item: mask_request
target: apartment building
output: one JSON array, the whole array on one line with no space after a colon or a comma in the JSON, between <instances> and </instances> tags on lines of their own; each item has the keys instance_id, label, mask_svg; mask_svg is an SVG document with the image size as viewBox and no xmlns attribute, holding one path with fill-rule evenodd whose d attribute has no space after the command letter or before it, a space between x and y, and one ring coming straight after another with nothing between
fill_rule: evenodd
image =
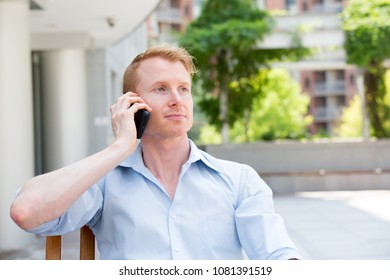
<instances>
[{"instance_id":1,"label":"apartment building","mask_svg":"<svg viewBox=\"0 0 390 280\"><path fill-rule=\"evenodd\" d=\"M175 44L177 40L175 35L180 33L184 31L187 24L195 17L193 13L194 7L193 0L161 0L155 12L149 17L148 22L149 40L149 44L154 45L163 42Z\"/></svg>"},{"instance_id":2,"label":"apartment building","mask_svg":"<svg viewBox=\"0 0 390 280\"><path fill-rule=\"evenodd\" d=\"M300 33L303 45L314 49L314 55L296 63L279 63L274 66L288 68L292 75L301 85L303 91L311 97L309 112L315 118L310 130L312 134L319 133L332 136L343 109L356 92L356 70L354 66L346 64L343 46L344 37L339 14L346 4L347 0L254 0L258 7L270 11L276 19L276 25L271 35L267 36L264 41L259 44L258 48L285 48L291 46L291 35L296 32ZM151 42L176 42L174 34L183 31L185 27L191 20L199 15L201 6L204 0L163 0L149 22Z\"/></svg>"},{"instance_id":3,"label":"apartment building","mask_svg":"<svg viewBox=\"0 0 390 280\"><path fill-rule=\"evenodd\" d=\"M339 15L348 1L337 0L257 0L258 6L271 12L284 11L275 14L276 22L276 27L271 35L266 38L259 47L264 48L274 48L287 47L290 43L289 35L300 30L303 45L314 49L314 55L296 63L285 63L278 65L289 69L294 77L300 82L302 90L311 97L309 112L315 119L310 129L312 134L319 133L334 136L334 129L338 122L343 109L357 92L356 85L357 69L352 65L345 64L346 55L343 46L344 36Z\"/></svg>"}]
</instances>

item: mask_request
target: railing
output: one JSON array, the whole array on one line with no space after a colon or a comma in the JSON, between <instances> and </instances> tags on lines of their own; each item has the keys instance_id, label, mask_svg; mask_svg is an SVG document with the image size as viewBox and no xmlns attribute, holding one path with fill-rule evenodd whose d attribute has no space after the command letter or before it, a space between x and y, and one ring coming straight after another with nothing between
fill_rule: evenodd
<instances>
[{"instance_id":1,"label":"railing","mask_svg":"<svg viewBox=\"0 0 390 280\"><path fill-rule=\"evenodd\" d=\"M313 5L311 10L312 12L331 13L339 13L343 11L343 7L342 3L326 3L322 4L317 4Z\"/></svg>"},{"instance_id":2,"label":"railing","mask_svg":"<svg viewBox=\"0 0 390 280\"><path fill-rule=\"evenodd\" d=\"M324 82L316 82L314 88L314 95L322 94L326 94L326 93L330 94L335 93L341 93L345 91L345 84L344 80L338 80L340 81Z\"/></svg>"},{"instance_id":3,"label":"railing","mask_svg":"<svg viewBox=\"0 0 390 280\"><path fill-rule=\"evenodd\" d=\"M325 121L336 120L340 117L342 109L341 107L337 108L332 108L332 109L324 107L317 107L315 110L314 116L316 121Z\"/></svg>"},{"instance_id":4,"label":"railing","mask_svg":"<svg viewBox=\"0 0 390 280\"><path fill-rule=\"evenodd\" d=\"M368 170L328 170L322 169L316 170L296 171L274 172L258 172L258 174L262 177L287 177L291 176L308 177L316 176L335 175L343 176L348 175L375 175L388 174L390 173L390 169L374 168L376 169Z\"/></svg>"},{"instance_id":5,"label":"railing","mask_svg":"<svg viewBox=\"0 0 390 280\"><path fill-rule=\"evenodd\" d=\"M157 12L157 17L158 21L164 22L181 23L182 23L182 17L179 9L177 8L165 8L167 9L159 10Z\"/></svg>"}]
</instances>

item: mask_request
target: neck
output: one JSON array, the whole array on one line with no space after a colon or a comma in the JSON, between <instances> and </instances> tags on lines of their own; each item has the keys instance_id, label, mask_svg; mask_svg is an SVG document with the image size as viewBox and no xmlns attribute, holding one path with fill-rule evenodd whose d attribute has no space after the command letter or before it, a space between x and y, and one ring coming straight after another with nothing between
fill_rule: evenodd
<instances>
[{"instance_id":1,"label":"neck","mask_svg":"<svg viewBox=\"0 0 390 280\"><path fill-rule=\"evenodd\" d=\"M171 139L158 140L147 137L142 138L142 144L143 158L145 165L150 171L159 181L165 188L169 196L173 199L176 189L182 166L189 159L190 149L189 141L187 136Z\"/></svg>"}]
</instances>

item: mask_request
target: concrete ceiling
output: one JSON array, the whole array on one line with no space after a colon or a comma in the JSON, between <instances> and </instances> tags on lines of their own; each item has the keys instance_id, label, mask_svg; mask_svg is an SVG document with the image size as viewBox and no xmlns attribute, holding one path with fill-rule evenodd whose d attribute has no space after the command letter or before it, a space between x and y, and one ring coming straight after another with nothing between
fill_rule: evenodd
<instances>
[{"instance_id":1,"label":"concrete ceiling","mask_svg":"<svg viewBox=\"0 0 390 280\"><path fill-rule=\"evenodd\" d=\"M105 47L119 40L128 34L142 22L154 11L160 0L52 0L30 0L30 21L32 49L39 49L43 50L47 49L64 48L96 48Z\"/></svg>"}]
</instances>

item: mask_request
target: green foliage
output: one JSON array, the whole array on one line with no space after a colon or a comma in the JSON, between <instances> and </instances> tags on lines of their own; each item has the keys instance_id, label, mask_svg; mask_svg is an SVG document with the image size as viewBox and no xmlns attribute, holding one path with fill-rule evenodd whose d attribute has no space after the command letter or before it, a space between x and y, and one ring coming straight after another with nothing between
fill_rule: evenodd
<instances>
[{"instance_id":1,"label":"green foliage","mask_svg":"<svg viewBox=\"0 0 390 280\"><path fill-rule=\"evenodd\" d=\"M206 125L202 127L199 137L196 141L197 144L209 144L207 145L214 144L221 144L222 142L222 138L220 133L216 130L215 126L207 125Z\"/></svg>"},{"instance_id":2,"label":"green foliage","mask_svg":"<svg viewBox=\"0 0 390 280\"><path fill-rule=\"evenodd\" d=\"M195 93L202 98L198 105L205 114L211 124L220 129L223 123L234 124L240 115L235 112L242 112L247 108L251 109L252 93L242 92L240 96L248 96L243 103L236 95L237 91L231 90L228 85L240 79L249 79L258 72L260 68L268 67L270 63L286 59L298 59L307 54L307 50L301 47L295 35L294 39L294 47L290 49L282 49L266 50L258 48L258 44L265 36L271 32L274 25L274 19L265 11L259 10L251 0L209 0L204 2L200 16L188 26L183 36L179 38L179 44L187 49L195 58L198 72L193 83L201 85L201 90ZM227 96L227 112L226 116L221 115L221 96Z\"/></svg>"},{"instance_id":3,"label":"green foliage","mask_svg":"<svg viewBox=\"0 0 390 280\"><path fill-rule=\"evenodd\" d=\"M390 46L389 42L390 34L390 0L349 0L347 8L342 12L343 26L345 33L345 42L344 46L347 54L347 61L364 68L365 100L370 124L373 136L380 138L390 137L390 129L387 124L390 117L390 107L386 100L387 95L384 78L385 70L383 65L383 61L390 56Z\"/></svg>"},{"instance_id":4,"label":"green foliage","mask_svg":"<svg viewBox=\"0 0 390 280\"><path fill-rule=\"evenodd\" d=\"M347 8L342 12L343 26L345 33L345 47L347 54L347 61L360 66L365 67L371 64L371 61L382 61L390 56L390 46L389 42L390 34L390 0L349 0Z\"/></svg>"},{"instance_id":5,"label":"green foliage","mask_svg":"<svg viewBox=\"0 0 390 280\"><path fill-rule=\"evenodd\" d=\"M343 138L362 137L363 116L362 115L362 103L361 98L356 94L350 101L348 106L343 109L339 125L335 128L335 132L336 136L343 137Z\"/></svg>"},{"instance_id":6,"label":"green foliage","mask_svg":"<svg viewBox=\"0 0 390 280\"><path fill-rule=\"evenodd\" d=\"M364 74L365 88L365 101L367 105L367 111L373 137L382 138L390 137L390 132L389 128L386 124L390 118L390 107L387 101L388 92L386 92L385 77L385 70L382 64L376 64L376 66L372 65L366 70Z\"/></svg>"},{"instance_id":7,"label":"green foliage","mask_svg":"<svg viewBox=\"0 0 390 280\"><path fill-rule=\"evenodd\" d=\"M387 70L385 76L385 83L384 81L385 87L385 95L383 99L383 103L385 108L387 108L387 116L390 116L389 109L390 111L390 70ZM383 124L385 131L390 132L390 117L386 117L384 120L384 124Z\"/></svg>"},{"instance_id":8,"label":"green foliage","mask_svg":"<svg viewBox=\"0 0 390 280\"><path fill-rule=\"evenodd\" d=\"M386 106L390 107L390 70L387 70L385 74L385 81L386 95L384 99L384 101L386 105ZM390 119L389 120L390 122Z\"/></svg>"},{"instance_id":9,"label":"green foliage","mask_svg":"<svg viewBox=\"0 0 390 280\"><path fill-rule=\"evenodd\" d=\"M245 111L237 112L237 120L232 126L230 132L231 142L249 142L262 140L291 139L299 139L305 137L307 132L307 127L312 123L312 117L308 115L309 97L301 93L300 85L292 78L286 70L279 69L267 70L258 71L258 74L250 79L242 79L231 83L231 88L238 91L242 90L241 95L237 93L237 98L244 98L247 93L252 94L252 108L246 112L251 116L245 115ZM221 137L217 130L211 126L206 126L202 128L200 136L198 140L202 143L207 144L217 144L221 142ZM231 103L237 103L237 100Z\"/></svg>"},{"instance_id":10,"label":"green foliage","mask_svg":"<svg viewBox=\"0 0 390 280\"><path fill-rule=\"evenodd\" d=\"M336 135L340 137L350 138L351 137L362 137L362 125L363 120L362 111L362 102L360 96L356 95L350 101L348 106L343 109L339 124L335 130ZM386 94L384 98L383 97L384 106L390 108L390 70L388 70L385 75L385 80ZM386 119L384 122L384 126L386 131L390 130L390 119ZM370 134L373 134L372 130Z\"/></svg>"},{"instance_id":11,"label":"green foliage","mask_svg":"<svg viewBox=\"0 0 390 280\"><path fill-rule=\"evenodd\" d=\"M271 70L264 70L260 71L259 75L253 79L253 83L261 84L261 89L259 89L262 93L258 95L253 104L251 116L248 125L248 139L243 138L245 134L244 130L243 120L236 122L231 133L233 140L237 142L248 141L266 140L287 139L299 139L306 136L307 130L312 121L312 117L308 115L308 107L310 100L309 96L302 94L300 86L290 75L286 70L280 69L275 69Z\"/></svg>"}]
</instances>

